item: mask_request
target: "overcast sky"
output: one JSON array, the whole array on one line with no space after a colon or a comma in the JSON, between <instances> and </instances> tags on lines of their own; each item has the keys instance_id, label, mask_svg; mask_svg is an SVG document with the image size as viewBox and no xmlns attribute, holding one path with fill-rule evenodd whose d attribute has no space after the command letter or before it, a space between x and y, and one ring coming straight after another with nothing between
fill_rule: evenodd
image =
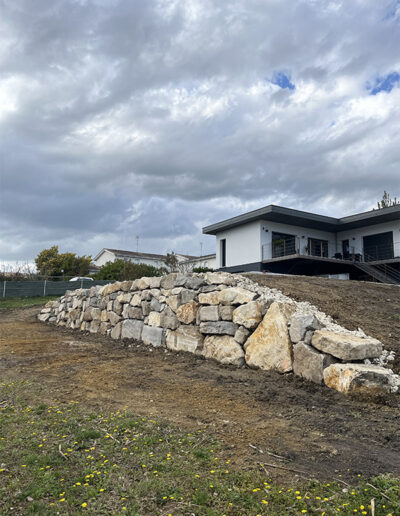
<instances>
[{"instance_id":1,"label":"overcast sky","mask_svg":"<svg viewBox=\"0 0 400 516\"><path fill-rule=\"evenodd\" d=\"M395 196L400 194L400 2L391 0L56 0L0 0L0 261L31 261L41 249L58 243L60 250L95 255L104 247L135 250L138 235L140 251L199 254L202 241L204 253L215 251L214 237L201 235L201 227L271 203L339 217L373 208L385 189Z\"/></svg>"}]
</instances>

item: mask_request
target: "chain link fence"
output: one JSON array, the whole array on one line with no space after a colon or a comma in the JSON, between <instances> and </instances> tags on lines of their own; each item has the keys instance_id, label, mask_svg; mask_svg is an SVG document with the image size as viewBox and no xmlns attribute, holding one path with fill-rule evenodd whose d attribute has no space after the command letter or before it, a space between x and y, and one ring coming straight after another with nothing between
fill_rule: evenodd
<instances>
[{"instance_id":1,"label":"chain link fence","mask_svg":"<svg viewBox=\"0 0 400 516\"><path fill-rule=\"evenodd\" d=\"M75 281L61 281L41 280L29 281L31 280L17 281L9 281L5 280L0 282L0 298L24 297L47 296L61 296L68 290L74 290L82 288L89 288L98 285L103 285L114 282L109 280L96 280L94 281L83 279Z\"/></svg>"}]
</instances>

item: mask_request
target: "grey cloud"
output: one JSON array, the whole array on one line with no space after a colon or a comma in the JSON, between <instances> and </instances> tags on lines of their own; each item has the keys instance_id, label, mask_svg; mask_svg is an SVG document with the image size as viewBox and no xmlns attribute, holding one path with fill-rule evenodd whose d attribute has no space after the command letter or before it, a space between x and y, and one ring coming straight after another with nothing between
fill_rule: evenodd
<instances>
[{"instance_id":1,"label":"grey cloud","mask_svg":"<svg viewBox=\"0 0 400 516\"><path fill-rule=\"evenodd\" d=\"M372 207L384 189L399 195L397 134L400 128L399 88L370 98L365 85L398 69L399 32L393 2L354 2L299 0L289 3L256 0L204 1L63 0L59 2L0 0L1 37L0 66L0 214L1 218L0 259L31 259L40 248L56 242L75 251L95 254L102 247L135 247L135 235L140 233L143 250L164 252L175 247L182 252L198 252L200 240L212 251L212 239L201 235L201 226L271 202L340 216ZM297 87L293 92L270 83L283 70Z\"/></svg>"}]
</instances>

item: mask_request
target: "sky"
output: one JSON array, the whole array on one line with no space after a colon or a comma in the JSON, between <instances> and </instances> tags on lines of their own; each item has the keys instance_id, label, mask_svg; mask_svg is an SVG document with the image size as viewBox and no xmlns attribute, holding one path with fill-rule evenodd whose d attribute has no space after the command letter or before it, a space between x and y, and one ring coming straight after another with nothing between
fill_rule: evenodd
<instances>
[{"instance_id":1,"label":"sky","mask_svg":"<svg viewBox=\"0 0 400 516\"><path fill-rule=\"evenodd\" d=\"M386 0L223 0L0 0L0 263L29 262L43 249L58 244L60 251L95 256L103 247L136 250L138 238L139 251L158 253L170 251L198 255L215 252L215 237L201 234L202 227L271 203L333 216L344 216L374 208L385 190L400 198L400 1Z\"/></svg>"}]
</instances>

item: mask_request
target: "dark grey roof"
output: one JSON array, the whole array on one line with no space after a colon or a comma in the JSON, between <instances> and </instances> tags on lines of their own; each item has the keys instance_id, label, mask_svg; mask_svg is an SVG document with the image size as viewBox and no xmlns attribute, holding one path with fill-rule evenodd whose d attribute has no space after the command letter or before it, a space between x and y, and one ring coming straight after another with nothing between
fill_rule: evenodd
<instances>
[{"instance_id":1,"label":"dark grey roof","mask_svg":"<svg viewBox=\"0 0 400 516\"><path fill-rule=\"evenodd\" d=\"M298 226L334 232L342 231L400 219L400 205L396 205L391 207L369 211L342 218L336 218L288 208L271 205L210 225L203 228L203 233L214 235L222 231L254 221L261 220L271 221Z\"/></svg>"}]
</instances>

